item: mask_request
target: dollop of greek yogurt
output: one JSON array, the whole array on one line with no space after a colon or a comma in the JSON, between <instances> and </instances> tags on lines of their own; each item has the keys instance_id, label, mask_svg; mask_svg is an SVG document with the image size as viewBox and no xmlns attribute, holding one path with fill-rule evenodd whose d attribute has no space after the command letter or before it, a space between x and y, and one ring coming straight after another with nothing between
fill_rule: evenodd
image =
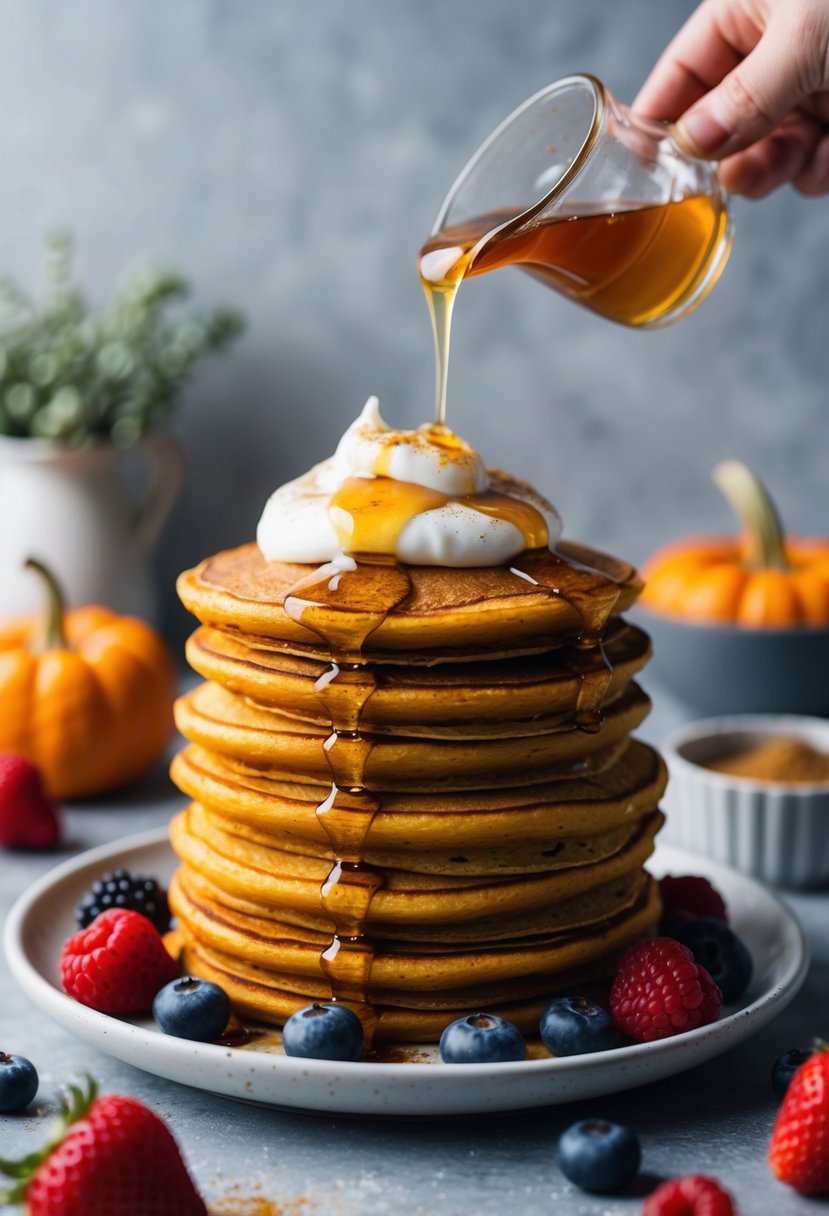
<instances>
[{"instance_id":1,"label":"dollop of greek yogurt","mask_svg":"<svg viewBox=\"0 0 829 1216\"><path fill-rule=\"evenodd\" d=\"M311 564L331 561L345 551L341 504L332 509L332 498L353 478L384 478L432 493L435 504L406 516L396 536L394 557L407 564L464 567L502 565L527 547L523 532L511 519L499 517L497 510L478 510L470 497L488 494L491 482L481 455L470 445L446 429L427 426L414 430L397 430L388 426L380 415L378 398L373 395L340 440L334 455L275 491L268 499L257 528L257 543L266 560ZM552 506L522 482L509 483L509 494L542 514L552 546L561 534L561 518ZM429 493L412 493L412 501L420 506ZM499 478L498 492L503 493L503 478Z\"/></svg>"}]
</instances>

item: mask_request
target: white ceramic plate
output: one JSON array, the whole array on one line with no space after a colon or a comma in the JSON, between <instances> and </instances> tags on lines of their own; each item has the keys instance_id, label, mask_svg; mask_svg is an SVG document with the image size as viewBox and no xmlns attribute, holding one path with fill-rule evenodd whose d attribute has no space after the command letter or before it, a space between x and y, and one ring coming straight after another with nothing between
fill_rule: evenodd
<instances>
[{"instance_id":1,"label":"white ceramic plate","mask_svg":"<svg viewBox=\"0 0 829 1216\"><path fill-rule=\"evenodd\" d=\"M329 1113L408 1116L479 1114L552 1105L619 1091L667 1077L718 1055L760 1029L791 1001L805 977L809 959L801 930L793 915L768 891L744 876L700 857L661 845L648 866L657 877L668 872L706 874L727 899L732 923L754 956L755 974L742 1006L731 1009L715 1024L667 1040L574 1057L531 1059L519 1063L443 1065L433 1048L400 1051L401 1060L341 1063L285 1057L275 1040L237 1048L191 1042L161 1034L150 1020L122 1020L95 1012L70 999L59 989L58 966L62 943L74 930L74 906L101 871L119 866L168 880L176 863L163 830L128 838L83 854L51 871L20 898L6 920L5 947L12 972L32 1001L68 1031L113 1056L156 1075L217 1094L276 1107Z\"/></svg>"}]
</instances>

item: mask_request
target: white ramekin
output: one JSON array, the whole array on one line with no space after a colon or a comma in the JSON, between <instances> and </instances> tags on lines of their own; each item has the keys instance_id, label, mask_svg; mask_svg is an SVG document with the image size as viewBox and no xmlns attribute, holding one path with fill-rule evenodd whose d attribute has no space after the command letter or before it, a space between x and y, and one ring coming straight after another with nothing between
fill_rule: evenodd
<instances>
[{"instance_id":1,"label":"white ramekin","mask_svg":"<svg viewBox=\"0 0 829 1216\"><path fill-rule=\"evenodd\" d=\"M705 855L770 884L791 888L813 888L829 883L829 784L791 785L729 775L705 767L705 763L730 750L738 750L758 744L772 736L787 735L801 738L820 750L829 752L829 721L805 716L764 714L721 717L698 721L672 732L661 747L671 775L663 803L667 818L662 838L684 849Z\"/></svg>"}]
</instances>

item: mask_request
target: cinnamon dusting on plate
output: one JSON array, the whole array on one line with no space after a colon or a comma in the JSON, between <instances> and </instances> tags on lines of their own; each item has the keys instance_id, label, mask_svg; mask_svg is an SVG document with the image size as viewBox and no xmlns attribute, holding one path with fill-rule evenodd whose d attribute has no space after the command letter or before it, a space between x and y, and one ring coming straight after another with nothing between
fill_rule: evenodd
<instances>
[{"instance_id":1,"label":"cinnamon dusting on plate","mask_svg":"<svg viewBox=\"0 0 829 1216\"><path fill-rule=\"evenodd\" d=\"M262 1195L242 1197L233 1188L215 1204L210 1204L208 1210L210 1216L309 1216L318 1211L316 1201L310 1197L298 1197L285 1200L273 1200Z\"/></svg>"}]
</instances>

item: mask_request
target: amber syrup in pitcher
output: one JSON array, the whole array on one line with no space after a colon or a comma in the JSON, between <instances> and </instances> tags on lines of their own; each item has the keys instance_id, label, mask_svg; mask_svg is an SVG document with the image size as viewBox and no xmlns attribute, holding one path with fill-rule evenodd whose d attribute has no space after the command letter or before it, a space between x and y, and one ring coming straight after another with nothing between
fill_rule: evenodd
<instances>
[{"instance_id":1,"label":"amber syrup in pitcher","mask_svg":"<svg viewBox=\"0 0 829 1216\"><path fill-rule=\"evenodd\" d=\"M489 213L432 234L419 253L418 270L433 320L438 372L436 419L444 422L446 378L452 306L461 280L507 266L518 266L561 293L609 319L633 327L654 324L683 304L698 288L722 242L728 221L725 208L718 197L699 195L663 204L602 209L598 204L570 216L548 216L520 224L512 211Z\"/></svg>"}]
</instances>

